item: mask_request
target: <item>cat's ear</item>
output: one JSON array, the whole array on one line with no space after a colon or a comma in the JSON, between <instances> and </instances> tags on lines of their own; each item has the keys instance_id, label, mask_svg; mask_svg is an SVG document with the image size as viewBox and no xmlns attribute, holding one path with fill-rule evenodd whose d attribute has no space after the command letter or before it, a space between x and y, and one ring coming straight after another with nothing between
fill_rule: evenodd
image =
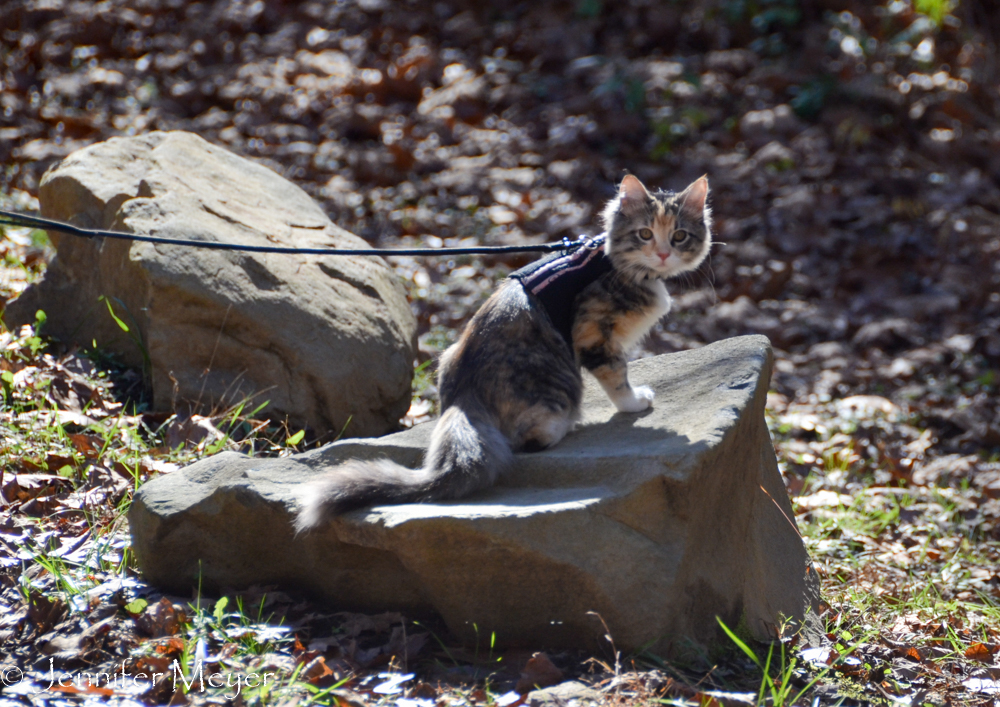
<instances>
[{"instance_id":1,"label":"cat's ear","mask_svg":"<svg viewBox=\"0 0 1000 707\"><path fill-rule=\"evenodd\" d=\"M633 211L645 204L649 198L648 192L639 179L632 175L626 175L621 184L619 190L621 209L627 212Z\"/></svg>"},{"instance_id":2,"label":"cat's ear","mask_svg":"<svg viewBox=\"0 0 1000 707\"><path fill-rule=\"evenodd\" d=\"M700 218L704 213L707 196L709 190L707 176L703 176L686 188L680 195L681 210L687 215L693 218Z\"/></svg>"}]
</instances>

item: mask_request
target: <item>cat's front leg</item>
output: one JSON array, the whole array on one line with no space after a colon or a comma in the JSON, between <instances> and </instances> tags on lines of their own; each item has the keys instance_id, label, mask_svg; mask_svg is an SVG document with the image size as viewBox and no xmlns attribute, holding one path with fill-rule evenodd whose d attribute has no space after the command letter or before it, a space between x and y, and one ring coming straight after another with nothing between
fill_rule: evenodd
<instances>
[{"instance_id":1,"label":"cat's front leg","mask_svg":"<svg viewBox=\"0 0 1000 707\"><path fill-rule=\"evenodd\" d=\"M646 386L632 387L627 379L627 360L624 353L611 353L602 347L598 349L584 350L580 351L581 364L594 375L618 410L622 412L641 412L651 407L654 396L653 390Z\"/></svg>"}]
</instances>

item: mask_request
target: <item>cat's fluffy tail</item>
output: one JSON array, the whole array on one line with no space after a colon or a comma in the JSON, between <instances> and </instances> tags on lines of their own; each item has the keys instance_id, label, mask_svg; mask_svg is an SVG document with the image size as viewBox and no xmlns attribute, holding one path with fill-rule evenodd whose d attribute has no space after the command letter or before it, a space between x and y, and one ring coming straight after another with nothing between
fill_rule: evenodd
<instances>
[{"instance_id":1,"label":"cat's fluffy tail","mask_svg":"<svg viewBox=\"0 0 1000 707\"><path fill-rule=\"evenodd\" d=\"M392 504L460 498L492 485L500 473L508 467L512 459L510 444L487 413L478 404L458 402L445 411L434 430L424 467L419 469L409 469L387 459L369 461L353 460L340 465L306 487L295 525L298 533L313 528L325 520L356 508L383 503Z\"/></svg>"}]
</instances>

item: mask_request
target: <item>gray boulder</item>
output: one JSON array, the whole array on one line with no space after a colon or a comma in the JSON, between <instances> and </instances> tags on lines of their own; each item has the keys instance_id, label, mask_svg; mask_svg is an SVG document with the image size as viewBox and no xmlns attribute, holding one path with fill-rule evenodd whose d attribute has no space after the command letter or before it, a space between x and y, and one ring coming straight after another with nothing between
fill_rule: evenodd
<instances>
[{"instance_id":1,"label":"gray boulder","mask_svg":"<svg viewBox=\"0 0 1000 707\"><path fill-rule=\"evenodd\" d=\"M518 456L514 470L493 489L461 501L376 507L347 514L314 532L296 537L291 526L303 484L346 458L388 457L409 465L419 464L430 435L431 424L375 440L348 440L284 459L254 459L227 452L150 481L138 491L129 516L135 554L147 581L179 591L199 582L213 588L237 588L260 583L299 587L326 598L335 608L366 611L438 612L456 634L471 641L494 632L500 645L595 646L604 634L603 619L619 650L648 646L664 655L681 651L691 641L707 645L720 637L716 616L762 640L772 639L783 618L800 623L818 601L818 581L796 528L763 415L773 357L767 338L747 335L694 350L631 363L630 379L656 390L654 408L643 414L618 414L594 381L587 379L581 427L552 450Z\"/></svg>"},{"instance_id":2,"label":"gray boulder","mask_svg":"<svg viewBox=\"0 0 1000 707\"><path fill-rule=\"evenodd\" d=\"M33 321L38 308L48 313L47 332L63 340L112 350L131 366L143 366L150 377L155 408L163 410L187 403L201 410L220 409L255 394L252 406L270 400L266 413L321 432L339 432L350 419L347 435L379 435L394 427L409 405L416 325L400 284L382 258L238 253L110 240L90 240L52 233L58 253L42 280L9 305L4 317L10 327ZM84 226L171 237L250 244L365 249L365 242L333 224L304 191L267 168L237 156L188 132L155 132L136 138L114 138L73 153L44 176L39 194L42 215ZM108 312L108 304L130 330L127 334Z\"/></svg>"}]
</instances>

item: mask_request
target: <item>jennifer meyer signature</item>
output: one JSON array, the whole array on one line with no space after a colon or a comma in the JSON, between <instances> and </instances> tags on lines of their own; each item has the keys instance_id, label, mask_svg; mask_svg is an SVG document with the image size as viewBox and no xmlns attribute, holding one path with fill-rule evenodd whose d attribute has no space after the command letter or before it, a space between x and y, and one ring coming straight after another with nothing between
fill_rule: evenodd
<instances>
[{"instance_id":1,"label":"jennifer meyer signature","mask_svg":"<svg viewBox=\"0 0 1000 707\"><path fill-rule=\"evenodd\" d=\"M203 662L199 661L186 673L176 659L171 663L169 672L138 672L134 674L127 674L124 661L119 670L112 672L57 672L54 666L54 658L50 658L48 675L39 682L29 677L25 682L25 674L18 667L0 667L0 682L8 693L34 694L41 691L111 694L117 692L134 695L145 691L162 679L170 680L172 691L182 687L184 692L228 689L234 698L245 689L254 689L278 684L276 672L252 673L235 673L207 672ZM49 684L44 685L45 678Z\"/></svg>"}]
</instances>

